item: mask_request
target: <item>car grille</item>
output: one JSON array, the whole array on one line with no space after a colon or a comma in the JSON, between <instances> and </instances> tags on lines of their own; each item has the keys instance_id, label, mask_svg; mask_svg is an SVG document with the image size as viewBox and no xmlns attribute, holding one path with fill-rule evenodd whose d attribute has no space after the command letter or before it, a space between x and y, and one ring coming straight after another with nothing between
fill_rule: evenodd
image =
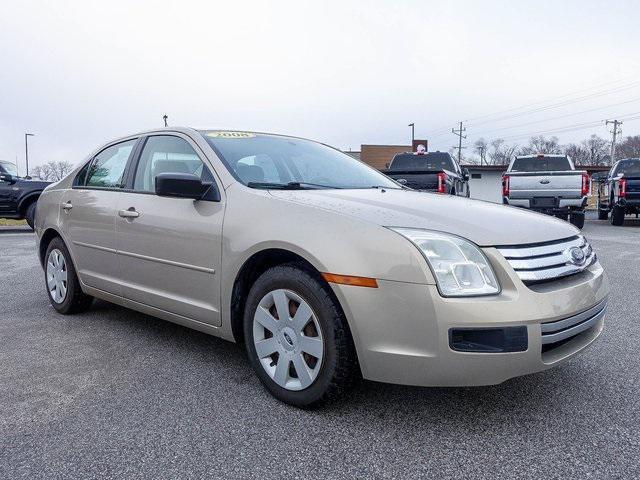
<instances>
[{"instance_id":1,"label":"car grille","mask_svg":"<svg viewBox=\"0 0 640 480\"><path fill-rule=\"evenodd\" d=\"M597 258L590 245L582 234L567 239L536 244L497 247L498 251L502 254L523 282L527 284L549 281L581 272L594 263Z\"/></svg>"},{"instance_id":2,"label":"car grille","mask_svg":"<svg viewBox=\"0 0 640 480\"><path fill-rule=\"evenodd\" d=\"M579 334L591 328L595 325L604 317L607 301L605 299L593 307L579 314L563 319L551 322L546 322L541 324L542 345L542 351L544 352L557 347L567 342Z\"/></svg>"}]
</instances>

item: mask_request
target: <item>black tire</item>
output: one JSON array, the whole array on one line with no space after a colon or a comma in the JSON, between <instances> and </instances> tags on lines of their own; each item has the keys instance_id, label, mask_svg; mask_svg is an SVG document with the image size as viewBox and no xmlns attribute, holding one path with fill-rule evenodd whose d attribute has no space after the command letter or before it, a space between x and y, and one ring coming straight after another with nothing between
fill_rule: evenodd
<instances>
[{"instance_id":1,"label":"black tire","mask_svg":"<svg viewBox=\"0 0 640 480\"><path fill-rule=\"evenodd\" d=\"M575 212L570 214L570 223L580 229L584 228L585 217L585 213L583 212Z\"/></svg>"},{"instance_id":2,"label":"black tire","mask_svg":"<svg viewBox=\"0 0 640 480\"><path fill-rule=\"evenodd\" d=\"M261 382L272 395L284 403L303 408L315 407L339 397L361 378L354 344L345 318L329 286L314 272L309 271L302 264L290 263L271 268L261 275L251 288L247 298L244 316L244 336L246 349L249 361ZM322 364L315 380L306 388L295 391L281 387L265 370L260 362L254 343L253 323L256 310L260 302L268 293L280 289L284 289L293 292L305 301L311 307L319 324L324 343Z\"/></svg>"},{"instance_id":3,"label":"black tire","mask_svg":"<svg viewBox=\"0 0 640 480\"><path fill-rule=\"evenodd\" d=\"M608 210L600 209L599 207L598 212L598 219L601 220L607 220L608 218L609 213Z\"/></svg>"},{"instance_id":4,"label":"black tire","mask_svg":"<svg viewBox=\"0 0 640 480\"><path fill-rule=\"evenodd\" d=\"M34 200L27 208L25 214L25 219L27 223L31 229L34 229L35 213L36 207L36 203Z\"/></svg>"},{"instance_id":5,"label":"black tire","mask_svg":"<svg viewBox=\"0 0 640 480\"><path fill-rule=\"evenodd\" d=\"M45 256L45 263L44 267L45 277L45 287L51 304L59 313L66 314L70 314L79 313L88 309L91 305L93 298L82 291L70 254L64 242L60 237L55 237L49 244ZM66 267L66 273L67 277L66 284L66 294L62 302L56 302L53 298L47 282L47 264L49 260L51 252L57 249L63 256Z\"/></svg>"},{"instance_id":6,"label":"black tire","mask_svg":"<svg viewBox=\"0 0 640 480\"><path fill-rule=\"evenodd\" d=\"M622 226L624 222L624 218L625 214L624 208L619 206L614 206L611 212L610 219L611 224L615 226Z\"/></svg>"}]
</instances>

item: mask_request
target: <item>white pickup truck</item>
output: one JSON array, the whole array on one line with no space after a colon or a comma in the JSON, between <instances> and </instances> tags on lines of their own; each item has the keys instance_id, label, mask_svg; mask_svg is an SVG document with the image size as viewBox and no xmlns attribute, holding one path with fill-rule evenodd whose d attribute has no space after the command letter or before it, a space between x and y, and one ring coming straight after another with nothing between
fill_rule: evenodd
<instances>
[{"instance_id":1,"label":"white pickup truck","mask_svg":"<svg viewBox=\"0 0 640 480\"><path fill-rule=\"evenodd\" d=\"M503 203L510 205L526 208L553 215L565 220L569 219L572 224L579 228L584 226L584 213L590 188L590 180L586 171L575 170L574 164L567 155L541 154L536 155L518 156L513 159L502 179L502 189Z\"/></svg>"}]
</instances>

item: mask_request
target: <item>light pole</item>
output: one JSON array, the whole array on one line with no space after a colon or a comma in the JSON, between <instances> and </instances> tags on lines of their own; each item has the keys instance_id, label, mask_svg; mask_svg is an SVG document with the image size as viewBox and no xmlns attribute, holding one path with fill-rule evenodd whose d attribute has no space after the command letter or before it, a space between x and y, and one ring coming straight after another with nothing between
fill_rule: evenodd
<instances>
[{"instance_id":1,"label":"light pole","mask_svg":"<svg viewBox=\"0 0 640 480\"><path fill-rule=\"evenodd\" d=\"M25 155L26 171L26 175L25 175L28 179L29 175L29 171L28 156L28 137L31 136L35 136L35 134L29 133L25 133Z\"/></svg>"},{"instance_id":2,"label":"light pole","mask_svg":"<svg viewBox=\"0 0 640 480\"><path fill-rule=\"evenodd\" d=\"M413 146L415 138L414 133L414 123L412 123L407 126L411 127L411 150L413 151L414 146Z\"/></svg>"}]
</instances>

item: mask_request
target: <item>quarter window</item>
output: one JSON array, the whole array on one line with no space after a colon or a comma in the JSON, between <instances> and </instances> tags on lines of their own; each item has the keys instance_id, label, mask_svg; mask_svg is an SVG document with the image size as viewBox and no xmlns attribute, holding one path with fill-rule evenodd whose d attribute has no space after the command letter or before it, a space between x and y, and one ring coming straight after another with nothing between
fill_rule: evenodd
<instances>
[{"instance_id":1,"label":"quarter window","mask_svg":"<svg viewBox=\"0 0 640 480\"><path fill-rule=\"evenodd\" d=\"M128 159L136 142L136 139L110 146L99 153L90 164L87 174L86 181L86 186L94 187L113 188L122 188L123 184L124 174Z\"/></svg>"},{"instance_id":2,"label":"quarter window","mask_svg":"<svg viewBox=\"0 0 640 480\"><path fill-rule=\"evenodd\" d=\"M179 137L162 135L149 137L146 142L138 164L134 181L134 191L155 192L155 177L161 173L184 173L195 174L205 181L209 181L213 178L190 144L185 140Z\"/></svg>"}]
</instances>

